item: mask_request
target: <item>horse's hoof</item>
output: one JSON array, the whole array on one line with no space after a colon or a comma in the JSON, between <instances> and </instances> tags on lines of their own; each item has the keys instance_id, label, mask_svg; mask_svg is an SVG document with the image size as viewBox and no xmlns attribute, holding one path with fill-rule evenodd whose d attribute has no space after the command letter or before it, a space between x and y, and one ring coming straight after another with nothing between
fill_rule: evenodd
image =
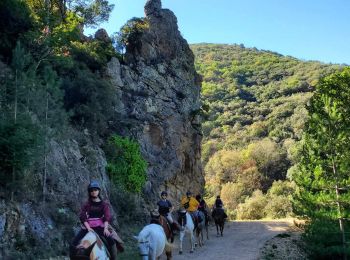
<instances>
[{"instance_id":1,"label":"horse's hoof","mask_svg":"<svg viewBox=\"0 0 350 260\"><path fill-rule=\"evenodd\" d=\"M183 252L184 251L179 251L180 256Z\"/></svg>"},{"instance_id":2,"label":"horse's hoof","mask_svg":"<svg viewBox=\"0 0 350 260\"><path fill-rule=\"evenodd\" d=\"M193 253L195 251L191 250L190 249L190 253Z\"/></svg>"}]
</instances>

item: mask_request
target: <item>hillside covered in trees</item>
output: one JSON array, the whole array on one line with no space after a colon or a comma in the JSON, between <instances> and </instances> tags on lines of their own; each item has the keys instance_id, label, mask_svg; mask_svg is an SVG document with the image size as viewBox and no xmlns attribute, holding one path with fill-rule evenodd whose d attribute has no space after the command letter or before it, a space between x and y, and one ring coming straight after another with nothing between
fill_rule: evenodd
<instances>
[{"instance_id":1,"label":"hillside covered in trees","mask_svg":"<svg viewBox=\"0 0 350 260\"><path fill-rule=\"evenodd\" d=\"M230 214L231 218L243 218L257 219L265 217L285 217L293 211L290 199L296 185L289 178L300 155L300 143L305 122L308 116L305 106L310 99L313 91L320 78L340 69L339 65L324 64L316 61L302 61L295 58L268 51L257 50L256 48L246 48L242 45L197 44L191 46L196 58L196 69L203 76L202 95L203 106L201 111L204 115L202 156L206 179L206 190L209 204L211 204L217 195L221 195Z\"/></svg>"}]
</instances>

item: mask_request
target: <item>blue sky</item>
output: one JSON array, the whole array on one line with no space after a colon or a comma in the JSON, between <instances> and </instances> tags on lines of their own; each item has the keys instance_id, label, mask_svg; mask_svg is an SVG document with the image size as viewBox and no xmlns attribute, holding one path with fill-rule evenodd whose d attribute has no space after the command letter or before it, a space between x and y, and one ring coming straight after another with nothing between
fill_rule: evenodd
<instances>
[{"instance_id":1,"label":"blue sky","mask_svg":"<svg viewBox=\"0 0 350 260\"><path fill-rule=\"evenodd\" d=\"M190 43L225 43L230 44L235 43L239 44L243 43L246 47L255 47L259 49L270 50L286 55L290 55L305 60L317 60L328 63L343 63L350 64L350 0L345 0L162 0L163 7L172 10L178 18L179 29L186 40ZM144 17L143 8L146 0L110 0L115 6L109 22L101 25L110 33L117 32L126 21L133 17ZM93 30L85 30L85 34L91 34Z\"/></svg>"}]
</instances>

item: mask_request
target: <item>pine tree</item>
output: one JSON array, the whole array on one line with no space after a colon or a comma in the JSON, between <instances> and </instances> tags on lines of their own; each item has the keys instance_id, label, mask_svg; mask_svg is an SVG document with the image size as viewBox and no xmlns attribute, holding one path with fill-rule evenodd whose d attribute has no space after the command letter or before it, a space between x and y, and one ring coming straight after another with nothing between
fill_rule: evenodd
<instances>
[{"instance_id":1,"label":"pine tree","mask_svg":"<svg viewBox=\"0 0 350 260\"><path fill-rule=\"evenodd\" d=\"M299 165L299 172L295 178L299 188L296 196L295 205L297 213L306 216L310 221L306 233L306 238L313 253L319 257L330 257L343 255L344 260L349 252L346 246L347 235L345 222L350 216L350 110L350 67L340 72L335 73L321 80L308 107L309 119L306 125L302 159ZM338 221L338 228L335 226Z\"/></svg>"},{"instance_id":2,"label":"pine tree","mask_svg":"<svg viewBox=\"0 0 350 260\"><path fill-rule=\"evenodd\" d=\"M15 193L14 192L19 184L23 176L25 168L30 164L38 144L39 132L38 128L32 119L32 115L29 108L30 104L29 100L30 92L30 87L34 79L30 56L24 50L19 42L13 52L11 65L12 73L1 87L1 96L2 104L0 112L0 185L10 191L12 201Z\"/></svg>"}]
</instances>

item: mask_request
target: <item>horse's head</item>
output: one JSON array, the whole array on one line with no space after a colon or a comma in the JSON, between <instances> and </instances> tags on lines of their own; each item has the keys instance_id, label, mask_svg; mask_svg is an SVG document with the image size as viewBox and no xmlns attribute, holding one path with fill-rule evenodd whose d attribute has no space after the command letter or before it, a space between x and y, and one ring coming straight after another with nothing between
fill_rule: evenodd
<instances>
[{"instance_id":1,"label":"horse's head","mask_svg":"<svg viewBox=\"0 0 350 260\"><path fill-rule=\"evenodd\" d=\"M82 260L84 259L89 260L90 258L91 253L96 242L91 245L85 248L83 247L77 247L74 253L74 256L71 256L71 259L80 260L80 259Z\"/></svg>"},{"instance_id":2,"label":"horse's head","mask_svg":"<svg viewBox=\"0 0 350 260\"><path fill-rule=\"evenodd\" d=\"M138 242L138 246L140 255L142 258L142 260L148 260L150 252L150 246L149 237L140 237L140 235L138 236L134 236L134 237Z\"/></svg>"},{"instance_id":3,"label":"horse's head","mask_svg":"<svg viewBox=\"0 0 350 260\"><path fill-rule=\"evenodd\" d=\"M88 232L82 239L76 249L75 258L73 259L95 259L100 257L101 259L105 259L107 258L109 253L107 249L104 245L102 241L99 237L95 232Z\"/></svg>"},{"instance_id":4,"label":"horse's head","mask_svg":"<svg viewBox=\"0 0 350 260\"><path fill-rule=\"evenodd\" d=\"M133 236L138 242L138 246L140 255L142 256L142 260L155 259L161 255L165 247L166 241L166 237L163 229L161 225L155 224L149 224L144 227L137 236Z\"/></svg>"}]
</instances>

